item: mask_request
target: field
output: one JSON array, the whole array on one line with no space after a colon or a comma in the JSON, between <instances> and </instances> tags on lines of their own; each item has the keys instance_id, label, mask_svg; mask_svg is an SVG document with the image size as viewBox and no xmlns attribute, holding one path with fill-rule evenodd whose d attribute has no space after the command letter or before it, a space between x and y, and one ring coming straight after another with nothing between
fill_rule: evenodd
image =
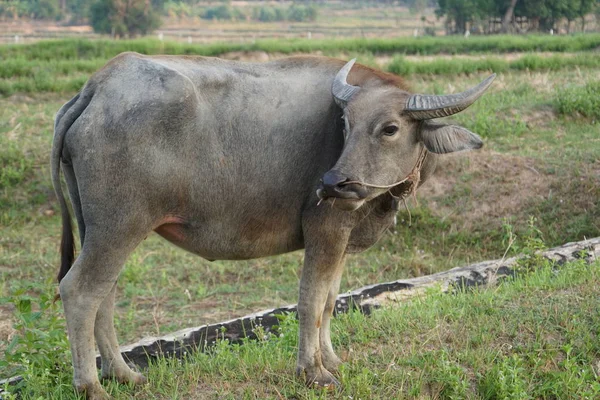
<instances>
[{"instance_id":1,"label":"field","mask_svg":"<svg viewBox=\"0 0 600 400\"><path fill-rule=\"evenodd\" d=\"M178 10L170 9L163 17L163 24L153 35L163 35L165 40L172 41L200 43L223 42L250 42L266 38L290 39L295 38L331 39L338 38L361 37L365 38L384 37L412 36L417 29L422 36L424 28L443 36L444 19L437 19L432 8L428 8L420 12L411 12L408 8L388 5L350 3L339 1L320 5L317 20L304 22L288 21L262 22L243 18L235 20L209 20L200 18L202 11L209 7L215 7L215 3L196 4L193 10L186 6ZM45 39L64 38L96 39L102 36L94 33L90 25L73 25L49 21L13 20L7 17L5 21L0 18L0 43L14 43L17 34L19 43L30 43ZM255 7L273 7L274 3L234 1L231 5L249 17ZM281 1L275 7L285 9L293 2ZM595 22L592 18L588 24L588 31L595 31Z\"/></svg>"},{"instance_id":2,"label":"field","mask_svg":"<svg viewBox=\"0 0 600 400\"><path fill-rule=\"evenodd\" d=\"M371 250L349 259L341 291L368 284L427 274L472 262L518 253L541 241L549 246L600 235L600 96L599 35L582 36L449 38L258 41L252 44L201 46L151 40L107 41L66 40L0 48L0 125L0 349L9 363L0 362L0 377L22 372L32 384L24 391L33 397L70 396L68 356L60 304L50 304L56 290L60 221L50 182L48 164L54 112L80 88L90 74L118 52L132 50L147 53L197 54L261 60L309 52L347 58L355 55L362 62L407 76L415 92L446 93L463 90L496 71L499 75L489 92L467 111L456 116L455 121L484 137L486 145L482 151L449 156L419 193L418 204L410 204L412 226L407 211L399 212L397 227ZM396 309L384 310L368 318L352 313L336 321L337 348L349 354L350 364L341 374L345 388L338 398L364 398L372 390L381 397L436 398L525 398L519 394L530 393L532 398L595 398L598 390L595 379L598 350L594 302L598 295L597 266L571 265L560 278L550 282L548 269L493 290L453 297L429 296ZM120 279L117 306L117 330L121 344L186 327L223 320L273 306L295 303L303 253L243 262L207 262L170 245L152 234L129 259ZM153 385L139 392L113 384L112 394L125 398L197 398L208 397L255 398L272 397L319 398L327 394L302 388L292 377L296 322L286 318L283 338L232 349L222 342L211 355L195 355L184 364L163 363L149 370ZM519 327L526 320L534 331ZM19 356L27 354L28 365Z\"/></svg>"}]
</instances>

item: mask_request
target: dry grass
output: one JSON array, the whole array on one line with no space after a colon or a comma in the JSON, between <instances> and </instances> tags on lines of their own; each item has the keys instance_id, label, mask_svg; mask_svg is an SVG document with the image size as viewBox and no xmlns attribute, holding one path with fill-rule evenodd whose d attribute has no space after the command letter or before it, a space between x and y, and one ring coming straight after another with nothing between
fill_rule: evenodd
<instances>
[{"instance_id":1,"label":"dry grass","mask_svg":"<svg viewBox=\"0 0 600 400\"><path fill-rule=\"evenodd\" d=\"M502 218L518 214L530 204L548 196L551 187L554 181L560 179L554 175L546 173L544 168L540 166L543 162L532 158L518 156L487 150L474 152L443 157L435 174L423 187L419 192L421 197L428 199L428 205L436 215L444 219L449 217L462 222L461 229L467 229L487 223L501 224ZM464 190L469 190L468 196L465 196Z\"/></svg>"}]
</instances>

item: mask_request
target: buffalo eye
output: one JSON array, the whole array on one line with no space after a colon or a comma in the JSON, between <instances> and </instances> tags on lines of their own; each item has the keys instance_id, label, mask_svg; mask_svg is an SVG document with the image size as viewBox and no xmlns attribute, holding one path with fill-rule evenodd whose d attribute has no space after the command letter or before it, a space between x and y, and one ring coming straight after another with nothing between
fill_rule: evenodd
<instances>
[{"instance_id":1,"label":"buffalo eye","mask_svg":"<svg viewBox=\"0 0 600 400\"><path fill-rule=\"evenodd\" d=\"M387 125L383 130L384 134L388 136L391 136L395 134L398 130L399 129L398 126L394 125Z\"/></svg>"}]
</instances>

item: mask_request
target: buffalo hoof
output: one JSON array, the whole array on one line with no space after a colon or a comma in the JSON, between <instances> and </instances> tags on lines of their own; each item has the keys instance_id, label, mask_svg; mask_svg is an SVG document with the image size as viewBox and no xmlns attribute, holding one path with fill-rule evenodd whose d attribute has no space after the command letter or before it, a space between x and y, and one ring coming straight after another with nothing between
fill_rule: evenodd
<instances>
[{"instance_id":1,"label":"buffalo hoof","mask_svg":"<svg viewBox=\"0 0 600 400\"><path fill-rule=\"evenodd\" d=\"M322 366L318 367L311 367L307 368L301 367L297 367L296 374L299 378L303 378L307 386L311 387L322 388L330 390L333 390L341 386L338 380L334 376L334 375Z\"/></svg>"},{"instance_id":2,"label":"buffalo hoof","mask_svg":"<svg viewBox=\"0 0 600 400\"><path fill-rule=\"evenodd\" d=\"M75 385L76 391L81 394L84 394L87 400L109 400L113 398L102 388L99 382L96 382L92 384L81 384Z\"/></svg>"},{"instance_id":3,"label":"buffalo hoof","mask_svg":"<svg viewBox=\"0 0 600 400\"><path fill-rule=\"evenodd\" d=\"M105 381L110 380L116 381L121 384L125 384L142 385L147 383L147 378L143 374L135 372L129 369L126 371L112 371L109 373L103 373L101 379Z\"/></svg>"},{"instance_id":4,"label":"buffalo hoof","mask_svg":"<svg viewBox=\"0 0 600 400\"><path fill-rule=\"evenodd\" d=\"M341 359L333 353L329 353L323 352L322 355L322 363L325 369L333 374L338 375L340 367L343 363Z\"/></svg>"}]
</instances>

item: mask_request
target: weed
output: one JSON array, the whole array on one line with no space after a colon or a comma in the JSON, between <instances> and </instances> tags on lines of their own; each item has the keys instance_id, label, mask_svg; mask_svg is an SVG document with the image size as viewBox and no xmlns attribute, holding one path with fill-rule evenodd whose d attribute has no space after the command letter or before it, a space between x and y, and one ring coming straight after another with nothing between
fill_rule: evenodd
<instances>
[{"instance_id":1,"label":"weed","mask_svg":"<svg viewBox=\"0 0 600 400\"><path fill-rule=\"evenodd\" d=\"M5 145L0 151L0 190L17 185L26 179L31 171L33 162L23 154L21 150L14 141L5 141L0 139L0 143Z\"/></svg>"},{"instance_id":2,"label":"weed","mask_svg":"<svg viewBox=\"0 0 600 400\"><path fill-rule=\"evenodd\" d=\"M122 41L68 39L40 42L28 45L9 45L0 47L0 58L5 60L0 68L0 94L6 96L19 92L48 92L71 93L81 88L87 77L111 58L124 51L133 51L145 54L159 54L215 56L234 51L264 51L270 53L308 53L318 51L331 55L348 54L362 54L368 64L373 64L373 54L390 54L397 55L388 67L389 71L406 76L417 74L435 74L442 75L471 74L482 71L504 72L510 70L527 70L532 71L555 70L575 67L592 68L600 66L600 59L593 54L557 55L550 57L527 55L515 61L508 61L494 57L471 60L462 59L448 60L443 59L425 62L410 62L401 57L408 54L436 54L443 53L458 54L479 53L490 50L499 53L510 51L581 51L590 50L600 45L600 35L558 36L553 37L535 36L520 37L508 36L481 37L465 39L444 37L440 38L369 39L359 38L336 40L267 40L240 44L216 43L204 45L195 45L146 39Z\"/></svg>"},{"instance_id":3,"label":"weed","mask_svg":"<svg viewBox=\"0 0 600 400\"><path fill-rule=\"evenodd\" d=\"M600 119L600 81L587 82L584 86L578 86L561 88L557 91L556 98L556 106L559 113L568 116L575 116L580 115L592 119L591 123L597 123Z\"/></svg>"},{"instance_id":4,"label":"weed","mask_svg":"<svg viewBox=\"0 0 600 400\"><path fill-rule=\"evenodd\" d=\"M64 381L71 371L71 363L69 347L65 331L65 322L59 310L59 305L53 302L55 291L54 286L48 283L41 287L34 285L27 285L14 289L9 297L0 298L0 304L9 304L15 307L14 317L16 321L14 327L16 332L4 350L4 357L0 361L0 376L8 376L21 375L24 379L13 389L18 390L31 385L52 387ZM40 292L40 295L29 295L33 291Z\"/></svg>"},{"instance_id":5,"label":"weed","mask_svg":"<svg viewBox=\"0 0 600 400\"><path fill-rule=\"evenodd\" d=\"M430 61L410 61L402 56L395 56L387 67L390 72L404 76L419 74L449 75L470 74L486 71L497 73L502 73L511 70L545 71L552 70L557 70L574 67L589 68L595 68L600 67L600 58L593 54L579 54L572 56L555 55L551 57L546 57L532 54L528 54L516 60L510 61L495 57L486 57L478 59L438 59Z\"/></svg>"}]
</instances>

